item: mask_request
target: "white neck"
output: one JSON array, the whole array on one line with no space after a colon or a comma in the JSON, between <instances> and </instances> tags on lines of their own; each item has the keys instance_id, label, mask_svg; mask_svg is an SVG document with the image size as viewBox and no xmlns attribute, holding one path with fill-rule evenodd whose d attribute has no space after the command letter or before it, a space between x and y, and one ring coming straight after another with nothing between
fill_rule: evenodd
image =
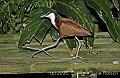
<instances>
[{"instance_id":1,"label":"white neck","mask_svg":"<svg viewBox=\"0 0 120 78\"><path fill-rule=\"evenodd\" d=\"M51 18L50 19L52 24L54 25L55 23L55 16Z\"/></svg>"},{"instance_id":2,"label":"white neck","mask_svg":"<svg viewBox=\"0 0 120 78\"><path fill-rule=\"evenodd\" d=\"M46 17L50 18L52 24L55 26L55 14L53 13L50 14Z\"/></svg>"}]
</instances>

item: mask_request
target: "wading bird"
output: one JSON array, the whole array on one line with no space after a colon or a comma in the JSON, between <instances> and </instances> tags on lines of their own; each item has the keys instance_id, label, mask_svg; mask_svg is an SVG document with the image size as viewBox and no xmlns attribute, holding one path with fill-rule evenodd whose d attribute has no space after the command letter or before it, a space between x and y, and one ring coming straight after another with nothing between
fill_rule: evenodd
<instances>
[{"instance_id":1,"label":"wading bird","mask_svg":"<svg viewBox=\"0 0 120 78\"><path fill-rule=\"evenodd\" d=\"M56 26L54 27L58 30L59 34L59 37L56 42L56 43L47 47L40 49L38 50L40 51L35 52L32 57L38 54L43 51L45 53L53 58L53 56L46 52L46 50L54 47L57 46L61 39L65 38L69 36L71 36L75 37L76 41L77 39L78 44L78 48L76 53L75 58L79 58L78 53L81 47L81 44L78 38L78 36L93 36L93 33L88 31L87 29L77 22L74 21L68 18L61 18L63 17L59 18L56 18L55 14L51 12L49 12L46 14L41 16L41 18L45 18L43 17L48 18L50 19L52 24L54 25L52 26Z\"/></svg>"}]
</instances>

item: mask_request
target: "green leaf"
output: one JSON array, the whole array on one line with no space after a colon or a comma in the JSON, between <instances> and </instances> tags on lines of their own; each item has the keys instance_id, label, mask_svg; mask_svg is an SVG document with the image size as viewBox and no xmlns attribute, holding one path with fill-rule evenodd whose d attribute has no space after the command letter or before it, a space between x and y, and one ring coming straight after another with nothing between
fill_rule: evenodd
<instances>
[{"instance_id":1,"label":"green leaf","mask_svg":"<svg viewBox=\"0 0 120 78\"><path fill-rule=\"evenodd\" d=\"M59 34L55 27L51 27L50 30L50 35L53 41L55 41L59 38Z\"/></svg>"},{"instance_id":2,"label":"green leaf","mask_svg":"<svg viewBox=\"0 0 120 78\"><path fill-rule=\"evenodd\" d=\"M75 39L65 39L64 42L68 50L68 51L72 51L74 47L75 49L76 47L76 43Z\"/></svg>"},{"instance_id":3,"label":"green leaf","mask_svg":"<svg viewBox=\"0 0 120 78\"><path fill-rule=\"evenodd\" d=\"M38 29L35 33L35 37L39 43L42 43L43 40L46 35L46 34L51 26L51 24L50 23L46 23L50 20L47 20L43 21L43 23Z\"/></svg>"},{"instance_id":4,"label":"green leaf","mask_svg":"<svg viewBox=\"0 0 120 78\"><path fill-rule=\"evenodd\" d=\"M118 0L112 0L112 1L114 5L117 9L119 12L120 6L120 1Z\"/></svg>"},{"instance_id":5,"label":"green leaf","mask_svg":"<svg viewBox=\"0 0 120 78\"><path fill-rule=\"evenodd\" d=\"M15 19L15 21L18 25L19 24L21 23L21 19Z\"/></svg>"},{"instance_id":6,"label":"green leaf","mask_svg":"<svg viewBox=\"0 0 120 78\"><path fill-rule=\"evenodd\" d=\"M17 7L16 3L14 3L12 4L12 8L16 13L17 8L18 10L18 5Z\"/></svg>"},{"instance_id":7,"label":"green leaf","mask_svg":"<svg viewBox=\"0 0 120 78\"><path fill-rule=\"evenodd\" d=\"M17 27L16 25L15 29L18 33L23 27L22 26L22 24L17 24Z\"/></svg>"},{"instance_id":8,"label":"green leaf","mask_svg":"<svg viewBox=\"0 0 120 78\"><path fill-rule=\"evenodd\" d=\"M89 31L93 32L94 28L94 23L93 25L92 17L90 15L89 11L86 6L85 7L84 1L80 0L72 1L74 0L65 1L67 0L62 1L60 0L56 0L56 5L54 7L58 12L59 13L65 15L70 18L78 22L87 28ZM90 40L91 39L87 39L88 44L89 42L90 47L94 47L93 46L94 39ZM76 47L76 45L71 45L69 44L67 45L70 50L74 48L69 47L72 46ZM71 44L74 40L71 40L71 43L70 41L68 42L67 41L69 40L64 41L67 42L66 45L68 43L70 42Z\"/></svg>"},{"instance_id":9,"label":"green leaf","mask_svg":"<svg viewBox=\"0 0 120 78\"><path fill-rule=\"evenodd\" d=\"M48 20L41 19L40 16L47 13L49 11L55 11L49 8L44 7L46 8L35 9L32 13L31 11L30 17L31 15L31 20L30 18L29 22L25 28L25 29L22 34L20 38L18 46L21 48L23 46L27 43L31 43L30 42L33 37L40 43L42 43L43 40L46 34L51 26L50 22L48 22Z\"/></svg>"},{"instance_id":10,"label":"green leaf","mask_svg":"<svg viewBox=\"0 0 120 78\"><path fill-rule=\"evenodd\" d=\"M8 26L6 22L3 26L3 30L5 34L6 33L8 32L10 28Z\"/></svg>"},{"instance_id":11,"label":"green leaf","mask_svg":"<svg viewBox=\"0 0 120 78\"><path fill-rule=\"evenodd\" d=\"M120 42L120 26L118 26L116 19L113 17L110 7L105 4L104 0L99 0L101 1L95 0L86 0L87 5L88 5L94 9L95 9L95 10L99 16L106 24L108 30L110 34L114 41L118 42L119 44Z\"/></svg>"},{"instance_id":12,"label":"green leaf","mask_svg":"<svg viewBox=\"0 0 120 78\"><path fill-rule=\"evenodd\" d=\"M118 26L120 27L120 19L118 22Z\"/></svg>"},{"instance_id":13,"label":"green leaf","mask_svg":"<svg viewBox=\"0 0 120 78\"><path fill-rule=\"evenodd\" d=\"M2 29L2 21L0 21L0 29Z\"/></svg>"},{"instance_id":14,"label":"green leaf","mask_svg":"<svg viewBox=\"0 0 120 78\"><path fill-rule=\"evenodd\" d=\"M21 47L27 43L30 43L31 40L34 35L39 28L39 26L44 22L41 20L39 21L37 21L31 24L28 24L25 28L25 29L22 34L20 38L18 46L21 48Z\"/></svg>"}]
</instances>

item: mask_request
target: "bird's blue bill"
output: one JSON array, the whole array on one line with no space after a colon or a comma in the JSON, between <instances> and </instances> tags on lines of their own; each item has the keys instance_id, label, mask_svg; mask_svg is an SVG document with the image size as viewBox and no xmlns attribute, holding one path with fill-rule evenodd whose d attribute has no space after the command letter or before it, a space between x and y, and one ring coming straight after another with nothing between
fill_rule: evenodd
<instances>
[{"instance_id":1,"label":"bird's blue bill","mask_svg":"<svg viewBox=\"0 0 120 78\"><path fill-rule=\"evenodd\" d=\"M46 17L46 13L45 15L42 15L41 18Z\"/></svg>"},{"instance_id":2,"label":"bird's blue bill","mask_svg":"<svg viewBox=\"0 0 120 78\"><path fill-rule=\"evenodd\" d=\"M45 17L51 13L52 12L48 12L48 13L41 16L41 18Z\"/></svg>"}]
</instances>

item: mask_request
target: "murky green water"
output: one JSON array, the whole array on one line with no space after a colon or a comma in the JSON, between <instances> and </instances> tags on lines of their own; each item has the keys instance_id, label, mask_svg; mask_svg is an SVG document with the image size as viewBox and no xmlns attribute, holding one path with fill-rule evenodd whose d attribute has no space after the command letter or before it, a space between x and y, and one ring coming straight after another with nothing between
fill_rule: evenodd
<instances>
[{"instance_id":1,"label":"murky green water","mask_svg":"<svg viewBox=\"0 0 120 78\"><path fill-rule=\"evenodd\" d=\"M106 34L105 34L105 38L97 38L95 39L94 48L94 52L99 54L97 55L95 55L86 50L84 44L82 47L81 52L79 52L79 55L85 59L74 59L70 58L70 55L62 41L58 46L59 47L49 50L48 52L56 58L54 59L53 59L50 57L49 57L43 53L38 54L38 55L33 58L31 57L33 53L33 51L20 49L17 46L19 38L19 35L0 35L0 73L30 73L35 72L33 73L42 72L51 72L56 71L56 72L60 71L73 72L90 72L97 71L120 71L120 64L115 63L116 64L112 64L116 61L119 63L120 63L120 44L114 42L111 38L107 37L106 38ZM47 45L53 44L53 43L49 36L45 39L45 41L41 47L49 46ZM30 44L26 46L36 47L40 47L39 44L34 41ZM98 37L99 35L95 36ZM104 34L103 35L104 37Z\"/></svg>"}]
</instances>

